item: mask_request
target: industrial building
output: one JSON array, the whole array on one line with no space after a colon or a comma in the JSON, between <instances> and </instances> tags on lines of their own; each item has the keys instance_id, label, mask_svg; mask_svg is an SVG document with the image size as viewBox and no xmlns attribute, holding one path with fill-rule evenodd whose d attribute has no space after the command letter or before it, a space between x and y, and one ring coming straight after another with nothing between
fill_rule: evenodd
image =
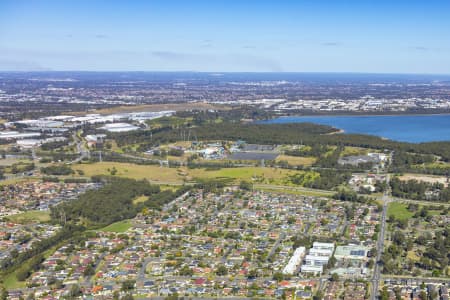
<instances>
[{"instance_id":1,"label":"industrial building","mask_svg":"<svg viewBox=\"0 0 450 300\"><path fill-rule=\"evenodd\" d=\"M107 124L100 128L109 132L124 132L133 131L139 129L139 127L137 126L126 123L114 123L110 124Z\"/></svg>"}]
</instances>

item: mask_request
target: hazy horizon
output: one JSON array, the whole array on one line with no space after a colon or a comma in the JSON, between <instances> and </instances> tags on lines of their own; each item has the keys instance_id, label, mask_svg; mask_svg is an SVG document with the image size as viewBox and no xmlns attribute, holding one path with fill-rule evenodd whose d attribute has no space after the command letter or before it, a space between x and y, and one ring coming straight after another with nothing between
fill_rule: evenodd
<instances>
[{"instance_id":1,"label":"hazy horizon","mask_svg":"<svg viewBox=\"0 0 450 300\"><path fill-rule=\"evenodd\" d=\"M90 71L237 72L363 73L400 74L449 74L450 65L450 3L446 1L389 1L385 0L374 2L352 0L343 2L322 0L313 2L295 1L202 1L147 1L115 2L99 0L95 1L39 1L5 0L0 3L0 71Z\"/></svg>"}]
</instances>

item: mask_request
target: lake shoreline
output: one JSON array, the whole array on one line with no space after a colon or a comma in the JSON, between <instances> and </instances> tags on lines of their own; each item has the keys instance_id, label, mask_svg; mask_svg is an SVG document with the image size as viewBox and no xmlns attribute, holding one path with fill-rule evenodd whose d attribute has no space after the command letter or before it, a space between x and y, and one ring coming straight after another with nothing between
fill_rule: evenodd
<instances>
[{"instance_id":1,"label":"lake shoreline","mask_svg":"<svg viewBox=\"0 0 450 300\"><path fill-rule=\"evenodd\" d=\"M414 115L410 114L392 115L326 115L304 116L305 115L280 116L276 118L258 122L258 123L269 124L306 123L312 123L330 126L336 129L332 134L362 134L375 136L394 141L413 143L440 142L450 142L450 114L418 114Z\"/></svg>"},{"instance_id":2,"label":"lake shoreline","mask_svg":"<svg viewBox=\"0 0 450 300\"><path fill-rule=\"evenodd\" d=\"M270 119L266 119L263 121L268 121L281 118L300 117L387 117L391 116L395 117L414 116L441 116L446 115L450 116L450 112L441 113L407 113L401 114L397 113L389 114L384 114L380 113L374 114L359 113L349 114L345 113L345 114L300 114L285 115L282 115L276 116Z\"/></svg>"}]
</instances>

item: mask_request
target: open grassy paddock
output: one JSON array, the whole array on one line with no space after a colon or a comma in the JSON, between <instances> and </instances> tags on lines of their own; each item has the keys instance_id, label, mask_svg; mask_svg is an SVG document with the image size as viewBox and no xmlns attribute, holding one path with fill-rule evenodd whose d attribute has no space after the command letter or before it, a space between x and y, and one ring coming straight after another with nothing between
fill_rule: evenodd
<instances>
[{"instance_id":1,"label":"open grassy paddock","mask_svg":"<svg viewBox=\"0 0 450 300\"><path fill-rule=\"evenodd\" d=\"M242 180L254 181L262 183L279 184L287 184L286 179L288 175L296 174L296 171L272 168L251 167L225 168L209 170L204 168L198 169L160 167L156 165L139 165L127 163L103 162L90 164L78 164L71 167L75 170L82 170L86 176L101 175L110 175L113 168L117 170L116 176L137 179L146 179L154 183L169 184L180 184L191 181L196 179L231 178L238 182Z\"/></svg>"},{"instance_id":2,"label":"open grassy paddock","mask_svg":"<svg viewBox=\"0 0 450 300\"><path fill-rule=\"evenodd\" d=\"M13 178L2 180L0 182L0 186L10 185L15 184L26 182L36 181L37 179L38 178L22 177L15 177L17 178Z\"/></svg>"},{"instance_id":3,"label":"open grassy paddock","mask_svg":"<svg viewBox=\"0 0 450 300\"><path fill-rule=\"evenodd\" d=\"M388 204L388 208L387 213L388 217L392 215L393 216L397 219L402 220L410 219L414 214L413 212L408 211L406 203L396 202L392 202Z\"/></svg>"},{"instance_id":4,"label":"open grassy paddock","mask_svg":"<svg viewBox=\"0 0 450 300\"><path fill-rule=\"evenodd\" d=\"M288 194L305 196L320 197L331 197L333 194L333 192L318 190L311 189L307 188L295 187L281 186L259 185L255 185L254 189L263 191L268 192L284 194Z\"/></svg>"},{"instance_id":5,"label":"open grassy paddock","mask_svg":"<svg viewBox=\"0 0 450 300\"><path fill-rule=\"evenodd\" d=\"M7 219L12 222L22 224L27 224L39 222L46 222L50 221L50 215L48 211L47 211L31 210L33 211L29 211L14 215L8 216Z\"/></svg>"},{"instance_id":6,"label":"open grassy paddock","mask_svg":"<svg viewBox=\"0 0 450 300\"><path fill-rule=\"evenodd\" d=\"M134 199L133 202L135 204L144 202L149 199L148 198L148 197L144 195L140 196Z\"/></svg>"},{"instance_id":7,"label":"open grassy paddock","mask_svg":"<svg viewBox=\"0 0 450 300\"><path fill-rule=\"evenodd\" d=\"M20 158L21 159L16 158L12 158L8 157L9 158L0 159L0 166L10 166L14 164L21 163L31 163L32 161L28 159Z\"/></svg>"},{"instance_id":8,"label":"open grassy paddock","mask_svg":"<svg viewBox=\"0 0 450 300\"><path fill-rule=\"evenodd\" d=\"M440 183L446 185L444 186L448 186L447 177L445 176L428 175L424 174L417 174L407 173L399 177L399 179L403 181L414 180L421 181L429 183Z\"/></svg>"},{"instance_id":9,"label":"open grassy paddock","mask_svg":"<svg viewBox=\"0 0 450 300\"><path fill-rule=\"evenodd\" d=\"M122 233L127 231L132 225L130 220L125 220L114 223L113 223L101 229L100 230L100 231L107 232Z\"/></svg>"},{"instance_id":10,"label":"open grassy paddock","mask_svg":"<svg viewBox=\"0 0 450 300\"><path fill-rule=\"evenodd\" d=\"M75 170L82 170L86 176L101 175L110 175L113 168L117 170L116 176L121 177L125 177L139 180L140 179L146 179L153 182L171 183L175 184L183 182L183 177L178 175L177 169L174 168L162 167L155 165L139 165L128 163L104 162L98 162L100 163L84 164L79 164L72 167Z\"/></svg>"},{"instance_id":11,"label":"open grassy paddock","mask_svg":"<svg viewBox=\"0 0 450 300\"><path fill-rule=\"evenodd\" d=\"M310 166L314 163L315 163L317 159L313 157L303 157L284 155L280 155L276 158L276 162L282 161L286 161L289 163L288 164L296 166Z\"/></svg>"},{"instance_id":12,"label":"open grassy paddock","mask_svg":"<svg viewBox=\"0 0 450 300\"><path fill-rule=\"evenodd\" d=\"M165 110L183 111L188 110L197 110L220 109L225 110L230 108L226 107L227 106L215 105L201 102L203 103L185 103L177 104L179 103L161 104L150 104L127 106L117 106L109 108L97 109L92 113L106 114L123 113L136 112L149 112ZM80 113L70 112L73 114L85 114L85 112L78 112Z\"/></svg>"},{"instance_id":13,"label":"open grassy paddock","mask_svg":"<svg viewBox=\"0 0 450 300\"><path fill-rule=\"evenodd\" d=\"M366 148L347 146L346 146L343 151L342 150L341 156L345 156L362 155L366 155L370 150Z\"/></svg>"}]
</instances>

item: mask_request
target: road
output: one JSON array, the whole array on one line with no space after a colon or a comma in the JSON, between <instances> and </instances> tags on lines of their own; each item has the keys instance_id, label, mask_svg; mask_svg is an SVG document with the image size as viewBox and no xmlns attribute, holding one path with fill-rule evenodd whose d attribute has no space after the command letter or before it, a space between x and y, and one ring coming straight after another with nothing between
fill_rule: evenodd
<instances>
[{"instance_id":1,"label":"road","mask_svg":"<svg viewBox=\"0 0 450 300\"><path fill-rule=\"evenodd\" d=\"M450 284L450 278L429 277L416 277L404 275L382 275L382 279L383 281L392 280L399 281L406 280L414 282L419 286L422 282L429 283L437 284L444 283Z\"/></svg>"},{"instance_id":2,"label":"road","mask_svg":"<svg viewBox=\"0 0 450 300\"><path fill-rule=\"evenodd\" d=\"M378 295L379 289L379 283L381 279L381 257L384 247L384 242L386 229L386 225L387 207L390 200L389 195L389 191L386 191L382 197L383 205L383 209L380 224L380 231L376 247L377 252L376 257L376 262L374 268L373 276L371 282L372 280L372 285L371 300L376 300ZM389 176L387 176L386 181L389 182Z\"/></svg>"},{"instance_id":3,"label":"road","mask_svg":"<svg viewBox=\"0 0 450 300\"><path fill-rule=\"evenodd\" d=\"M85 158L88 158L89 156L89 150L85 148L85 144L84 146L83 141L77 134L77 132L74 132L72 136L73 139L76 145L76 150L79 155L81 155L74 160L68 163L68 164L72 164L77 163L81 161Z\"/></svg>"}]
</instances>

